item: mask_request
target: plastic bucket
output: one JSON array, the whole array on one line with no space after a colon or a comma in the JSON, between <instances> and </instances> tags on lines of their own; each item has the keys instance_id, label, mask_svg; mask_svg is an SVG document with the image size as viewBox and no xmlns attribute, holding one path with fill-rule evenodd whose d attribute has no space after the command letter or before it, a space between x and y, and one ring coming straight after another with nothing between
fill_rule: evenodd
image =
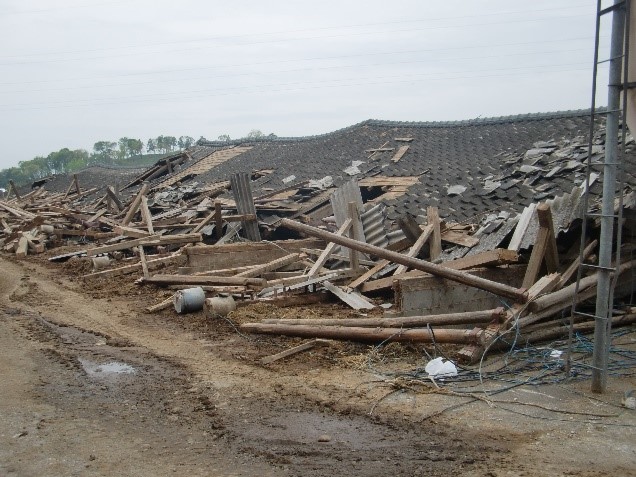
<instances>
[{"instance_id":1,"label":"plastic bucket","mask_svg":"<svg viewBox=\"0 0 636 477\"><path fill-rule=\"evenodd\" d=\"M195 287L177 291L173 297L173 302L176 313L182 314L202 310L205 299L205 291L200 287Z\"/></svg>"}]
</instances>

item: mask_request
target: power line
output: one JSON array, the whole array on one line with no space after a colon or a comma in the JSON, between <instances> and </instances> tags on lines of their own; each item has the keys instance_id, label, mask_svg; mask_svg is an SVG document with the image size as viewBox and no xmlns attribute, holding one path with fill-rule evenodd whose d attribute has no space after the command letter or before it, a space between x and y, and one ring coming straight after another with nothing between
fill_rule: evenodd
<instances>
[{"instance_id":1,"label":"power line","mask_svg":"<svg viewBox=\"0 0 636 477\"><path fill-rule=\"evenodd\" d=\"M157 53L165 54L170 53L188 51L202 50L219 47L214 45L208 45L195 47L145 52L133 52L114 55L107 55L87 57L67 58L62 58L16 62L4 63L0 63L0 66L10 66L51 63L82 61L97 59L119 58ZM502 22L480 23L432 27L416 28L396 30L388 30L380 33L387 34L418 32L432 30L440 30L473 27L482 27L503 24L552 21L557 20L561 21L566 18L587 17L587 14L580 14L576 15L570 15L537 19L510 20ZM377 36L379 32L376 30L366 32L348 33L308 37L275 39L247 42L230 45L224 45L224 47L238 47L277 43L286 43L291 41L333 38L373 35ZM219 39L226 39L223 36Z\"/></svg>"},{"instance_id":2,"label":"power line","mask_svg":"<svg viewBox=\"0 0 636 477\"><path fill-rule=\"evenodd\" d=\"M527 71L523 72L449 77L442 77L438 74L420 79L404 79L392 81L377 81L377 79L396 78L396 76L390 77L377 77L373 80L346 84L339 84L327 85L325 81L287 83L240 87L225 89L192 91L188 92L163 93L125 98L111 98L61 101L49 103L44 108L42 103L26 104L0 105L3 111L37 110L89 106L100 106L160 101L164 103L170 101L208 97L228 96L238 94L272 93L331 88L406 83L417 83L425 81L445 81L463 79L486 78L523 75L527 76ZM552 73L558 73L589 70L589 67L542 71L542 76ZM544 68L548 66L568 66L561 64L557 65L536 65L522 68L525 70L539 68ZM357 78L330 81L361 81ZM182 95L167 99L166 95ZM316 83L318 86L297 86ZM512 68L503 68L502 71L508 71ZM409 75L419 77L424 75ZM276 90L272 87L283 88ZM490 69L484 71L498 71ZM260 88L253 90L249 88Z\"/></svg>"},{"instance_id":3,"label":"power line","mask_svg":"<svg viewBox=\"0 0 636 477\"><path fill-rule=\"evenodd\" d=\"M495 58L516 57L534 55L547 55L555 53L570 53L580 51L589 51L589 48L580 48L576 49L566 49L505 54L478 56L472 56L456 58L424 59L420 60L410 60L364 64L328 66L320 67L313 66L311 67L290 69L265 72L258 72L262 75L267 74L285 74L301 72L339 70L357 68L365 68L424 63L456 62L457 61ZM73 86L72 90L85 89L97 89L113 87L144 85L149 85L189 81L207 80L229 78L245 76L253 76L254 72L241 72L221 75L180 78L164 79L124 83L117 83L97 85ZM66 87L24 90L4 91L0 91L0 94L33 93L37 92L68 91L70 87Z\"/></svg>"},{"instance_id":4,"label":"power line","mask_svg":"<svg viewBox=\"0 0 636 477\"><path fill-rule=\"evenodd\" d=\"M12 85L37 84L57 82L86 81L108 78L155 75L167 73L186 72L213 69L235 68L239 67L269 65L302 62L346 59L375 56L419 53L430 52L440 52L457 50L478 49L482 48L490 50L494 48L509 47L513 47L542 44L547 43L551 44L592 39L588 37L576 37L572 38L543 40L536 40L528 42L504 43L435 48L381 52L349 54L318 57L301 58L255 62L236 64L201 66L186 68L182 67L178 68L144 72L124 73L116 75L98 76L78 78L66 78L53 80L49 79L45 80L22 81L18 82L2 82L0 85Z\"/></svg>"},{"instance_id":5,"label":"power line","mask_svg":"<svg viewBox=\"0 0 636 477\"><path fill-rule=\"evenodd\" d=\"M203 37L198 39L153 43L115 47L109 47L58 52L33 53L17 55L4 56L0 57L0 60L15 58L21 58L27 56L46 56L60 54L90 53L101 51L112 51L124 49L173 45L187 43L194 43L204 41L212 41L251 37L265 35L274 35L343 29L352 28L369 27L413 23L470 18L520 14L549 12L566 10L570 11L574 8L588 8L587 4L577 4L573 6L564 6L552 8L496 12L468 15L459 15L403 20L389 21L321 27L313 28L242 34L207 37ZM49 10L40 10L40 12L54 11L59 9L51 9ZM76 7L64 7L60 9L72 9ZM111 2L113 4L128 3L126 2Z\"/></svg>"}]
</instances>

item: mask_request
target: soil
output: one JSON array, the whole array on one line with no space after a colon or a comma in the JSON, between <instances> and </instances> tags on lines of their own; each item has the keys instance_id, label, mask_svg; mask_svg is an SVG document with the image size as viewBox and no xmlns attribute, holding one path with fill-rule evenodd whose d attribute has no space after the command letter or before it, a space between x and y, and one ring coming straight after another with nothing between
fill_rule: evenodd
<instances>
[{"instance_id":1,"label":"soil","mask_svg":"<svg viewBox=\"0 0 636 477\"><path fill-rule=\"evenodd\" d=\"M177 316L171 309L148 315L142 309L169 296L169 291L136 285L132 276L106 281L79 278L87 269L81 260L65 265L51 264L37 257L19 261L0 257L0 471L1 476L129 475L133 476L198 475L231 476L419 475L510 476L636 476L636 412L620 406L624 391L636 388L634 373L610 380L607 394L591 395L587 381L537 386L515 386L493 398L461 396L389 374L424 365L424 349L409 345L389 345L382 350L353 343L334 343L264 366L259 359L298 344L302 340L239 334L233 324L266 317L325 316L351 312L333 304L291 309L254 305L238 309L228 320L207 318L201 313ZM634 352L636 341L633 333L623 335L621 344Z\"/></svg>"}]
</instances>

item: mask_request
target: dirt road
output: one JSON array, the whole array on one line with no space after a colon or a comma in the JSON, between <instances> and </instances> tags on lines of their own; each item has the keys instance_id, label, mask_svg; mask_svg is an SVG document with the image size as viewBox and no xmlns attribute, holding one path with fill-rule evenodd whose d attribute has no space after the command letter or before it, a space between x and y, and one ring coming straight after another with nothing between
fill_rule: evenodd
<instances>
[{"instance_id":1,"label":"dirt road","mask_svg":"<svg viewBox=\"0 0 636 477\"><path fill-rule=\"evenodd\" d=\"M166 475L301 475L305 476L344 475L374 476L397 475L538 475L623 476L636 475L636 413L620 408L620 396L625 386L634 386L634 379L612 383L611 392L600 401L585 393L586 384L538 389L517 388L506 393L505 399L535 402L544 408L576 409L583 414L553 413L540 408L522 409L530 418L478 400L439 415L442 410L469 400L437 393L420 396L404 393L386 394L391 384L374 372L342 364L351 350L344 345L320 350L265 367L257 364L257 358L277 351L291 342L240 336L226 323L212 323L199 315L178 319L171 313L143 314L141 307L156 300L122 282L120 291L65 278L59 269L32 262L17 263L0 258L0 370L3 379L0 388L0 475L32 476L105 475L161 476Z\"/></svg>"}]
</instances>

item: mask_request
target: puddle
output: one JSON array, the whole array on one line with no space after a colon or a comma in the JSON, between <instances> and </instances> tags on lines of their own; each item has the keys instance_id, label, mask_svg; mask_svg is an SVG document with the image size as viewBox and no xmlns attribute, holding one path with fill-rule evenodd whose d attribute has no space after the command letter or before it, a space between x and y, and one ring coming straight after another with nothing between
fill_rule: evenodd
<instances>
[{"instance_id":1,"label":"puddle","mask_svg":"<svg viewBox=\"0 0 636 477\"><path fill-rule=\"evenodd\" d=\"M83 368L90 377L107 377L120 374L132 374L136 373L136 369L130 365L122 362L113 361L106 363L97 363L81 358L79 360Z\"/></svg>"}]
</instances>

